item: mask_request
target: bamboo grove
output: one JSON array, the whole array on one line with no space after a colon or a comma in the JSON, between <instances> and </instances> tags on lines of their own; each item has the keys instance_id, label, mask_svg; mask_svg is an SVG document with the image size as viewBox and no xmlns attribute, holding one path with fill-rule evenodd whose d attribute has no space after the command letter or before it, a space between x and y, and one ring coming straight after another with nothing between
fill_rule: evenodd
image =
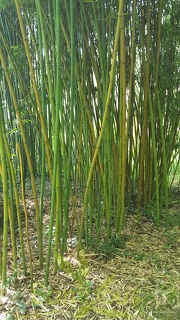
<instances>
[{"instance_id":1,"label":"bamboo grove","mask_svg":"<svg viewBox=\"0 0 180 320\"><path fill-rule=\"evenodd\" d=\"M57 273L59 256L63 267L63 259L69 237L77 236L77 253L83 246L87 248L94 242L94 249L100 241L109 241L113 234L120 235L126 223L127 216L132 210L140 224L143 215L149 208L153 209L157 229L165 212L168 227L168 189L178 168L179 160L179 93L180 87L178 75L180 46L178 17L180 13L178 1L144 0L52 0L15 1L1 1L0 17L0 182L3 194L2 223L0 232L0 272L2 276L2 289L5 293L7 260L7 243L11 242L14 271L21 264L25 273L30 270L33 287L33 256L38 253L33 251L29 232L25 182L30 178L35 208L35 217L34 222L40 267L46 266L45 282L48 284L50 262L53 255L54 272ZM43 249L43 223L45 184L51 180L51 206L49 214L48 254L44 256ZM76 207L77 200L83 205L80 217ZM36 177L41 184L37 189ZM70 219L70 208L74 215Z\"/></svg>"}]
</instances>

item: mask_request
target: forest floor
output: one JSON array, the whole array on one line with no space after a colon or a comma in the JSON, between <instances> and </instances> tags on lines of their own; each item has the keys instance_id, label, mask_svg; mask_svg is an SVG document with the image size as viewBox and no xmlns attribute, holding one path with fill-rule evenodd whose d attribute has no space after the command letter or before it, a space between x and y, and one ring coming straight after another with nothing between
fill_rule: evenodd
<instances>
[{"instance_id":1,"label":"forest floor","mask_svg":"<svg viewBox=\"0 0 180 320\"><path fill-rule=\"evenodd\" d=\"M99 247L98 255L90 251L86 253L83 249L80 253L81 259L77 260L75 237L68 240L69 245L65 258L65 270L58 270L54 276L53 263L53 256L51 262L48 288L44 285L46 268L45 263L43 269L39 271L39 259L38 261L35 227L35 210L30 191L26 192L26 204L28 209L30 241L33 253L33 278L34 284L32 293L29 273L25 277L20 264L21 258L18 252L19 268L14 276L13 270L13 261L11 244L8 245L8 266L7 291L6 296L0 296L0 320L23 319L60 319L92 319L105 319L156 320L180 320L180 232L178 224L180 209L180 190L176 188L170 192L170 203L169 208L170 226L167 230L162 224L158 232L152 219L152 214L147 215L139 225L136 220L136 216L128 215L127 224L120 239L116 238L108 245L103 242ZM50 197L50 189L47 185L43 220L44 224L43 234L44 260L46 256L49 225ZM77 210L82 211L80 202L77 206Z\"/></svg>"}]
</instances>

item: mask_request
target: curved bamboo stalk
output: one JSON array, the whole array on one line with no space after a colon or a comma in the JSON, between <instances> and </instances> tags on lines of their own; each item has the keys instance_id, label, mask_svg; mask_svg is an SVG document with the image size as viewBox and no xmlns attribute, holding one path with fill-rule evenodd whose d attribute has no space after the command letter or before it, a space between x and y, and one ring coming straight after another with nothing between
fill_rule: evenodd
<instances>
[{"instance_id":1,"label":"curved bamboo stalk","mask_svg":"<svg viewBox=\"0 0 180 320\"><path fill-rule=\"evenodd\" d=\"M81 225L79 234L78 245L78 255L79 257L79 252L81 248L82 242L82 235L84 222L86 205L87 204L87 200L89 189L90 184L96 159L98 154L101 142L104 129L108 113L108 109L110 102L110 97L112 89L112 86L115 74L116 56L118 46L120 30L120 26L123 7L123 1L119 1L118 21L117 22L116 32L114 46L112 61L112 65L110 75L110 80L108 90L105 107L103 119L101 129L96 146L90 169L88 176L84 198L83 206L83 210L81 220Z\"/></svg>"}]
</instances>

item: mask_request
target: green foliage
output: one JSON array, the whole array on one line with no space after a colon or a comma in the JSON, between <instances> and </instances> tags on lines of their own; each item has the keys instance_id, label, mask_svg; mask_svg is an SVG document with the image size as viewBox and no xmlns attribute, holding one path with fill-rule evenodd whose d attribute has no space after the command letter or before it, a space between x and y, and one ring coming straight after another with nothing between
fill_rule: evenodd
<instances>
[{"instance_id":1,"label":"green foliage","mask_svg":"<svg viewBox=\"0 0 180 320\"><path fill-rule=\"evenodd\" d=\"M147 256L143 253L137 253L139 254L135 254L134 257L135 260L140 261L145 260L143 259Z\"/></svg>"},{"instance_id":2,"label":"green foliage","mask_svg":"<svg viewBox=\"0 0 180 320\"><path fill-rule=\"evenodd\" d=\"M80 264L77 269L78 270L73 270L71 271L71 275L74 280L74 285L72 290L73 290L75 297L78 301L83 302L88 301L86 300L90 299L90 296L93 291L94 286L94 282L93 281L88 278L90 278L89 271L89 263L85 255L84 250L81 250L80 253Z\"/></svg>"},{"instance_id":3,"label":"green foliage","mask_svg":"<svg viewBox=\"0 0 180 320\"><path fill-rule=\"evenodd\" d=\"M8 312L7 317L6 315L6 320L13 320L14 319L13 314L13 312Z\"/></svg>"},{"instance_id":4,"label":"green foliage","mask_svg":"<svg viewBox=\"0 0 180 320\"><path fill-rule=\"evenodd\" d=\"M6 10L12 7L13 5L14 7L14 0L0 0L0 10ZM29 6L31 6L29 5L34 3L34 0L21 0L21 3L24 5Z\"/></svg>"},{"instance_id":5,"label":"green foliage","mask_svg":"<svg viewBox=\"0 0 180 320\"><path fill-rule=\"evenodd\" d=\"M24 318L24 315L25 317L27 311L27 307L25 299L23 296L23 294L18 290L16 291L15 291L14 295L14 299L16 302L16 309L19 315ZM9 320L13 320L14 318L14 306L10 307L9 308L8 313L6 317L6 320L8 319Z\"/></svg>"},{"instance_id":6,"label":"green foliage","mask_svg":"<svg viewBox=\"0 0 180 320\"><path fill-rule=\"evenodd\" d=\"M160 65L159 79L164 79L161 82L160 91L160 95L164 102L164 98L167 99L167 103L161 105L168 108L168 117L172 120L175 114L174 112L178 110L178 105L179 97L178 90L180 82L179 79L178 74L175 70L179 70L180 62L180 57L179 53L180 47L180 40L179 36L180 30L179 20L180 12L180 8L177 1L171 1L173 0L164 2L165 7L164 10L164 14L162 28L161 42ZM165 95L162 93L165 92L165 88L168 88L167 94ZM165 76L168 72L168 77Z\"/></svg>"},{"instance_id":7,"label":"green foliage","mask_svg":"<svg viewBox=\"0 0 180 320\"><path fill-rule=\"evenodd\" d=\"M167 246L168 247L173 249L174 247L175 249L178 244L178 242L177 233L175 231L171 230L167 230L164 234L166 236L167 240L166 244Z\"/></svg>"},{"instance_id":8,"label":"green foliage","mask_svg":"<svg viewBox=\"0 0 180 320\"><path fill-rule=\"evenodd\" d=\"M124 255L126 254L124 249L126 248L126 241L127 241L132 237L130 236L125 235L117 236L119 235L115 235L111 237L109 241L106 240L108 239L104 239L104 241L100 241L97 245L95 240L93 241L88 241L89 246L96 251L99 256L103 259L108 260L113 258L117 255Z\"/></svg>"},{"instance_id":9,"label":"green foliage","mask_svg":"<svg viewBox=\"0 0 180 320\"><path fill-rule=\"evenodd\" d=\"M169 225L172 227L176 226L180 226L180 218L179 209L175 210L173 210L169 216Z\"/></svg>"},{"instance_id":10,"label":"green foliage","mask_svg":"<svg viewBox=\"0 0 180 320\"><path fill-rule=\"evenodd\" d=\"M22 299L18 301L17 300L16 304L18 308L18 310L21 315L25 315L26 314L26 310L27 310L26 304L24 299Z\"/></svg>"},{"instance_id":11,"label":"green foliage","mask_svg":"<svg viewBox=\"0 0 180 320\"><path fill-rule=\"evenodd\" d=\"M37 285L35 284L36 289L34 293L37 298L37 299L39 302L43 302L43 303L48 301L52 295L52 291L50 287L47 288L37 284Z\"/></svg>"},{"instance_id":12,"label":"green foliage","mask_svg":"<svg viewBox=\"0 0 180 320\"><path fill-rule=\"evenodd\" d=\"M8 277L7 277L6 281L7 285L9 288L9 290L12 286L17 287L18 287L19 283L18 276L17 278L17 273L16 272L14 273Z\"/></svg>"},{"instance_id":13,"label":"green foliage","mask_svg":"<svg viewBox=\"0 0 180 320\"><path fill-rule=\"evenodd\" d=\"M154 222L156 221L156 208L153 202L149 204L147 209L145 211L144 209L143 215L146 219Z\"/></svg>"},{"instance_id":14,"label":"green foliage","mask_svg":"<svg viewBox=\"0 0 180 320\"><path fill-rule=\"evenodd\" d=\"M15 2L12 0L0 0L0 10L5 9L13 4Z\"/></svg>"},{"instance_id":15,"label":"green foliage","mask_svg":"<svg viewBox=\"0 0 180 320\"><path fill-rule=\"evenodd\" d=\"M26 73L28 69L28 65L26 56L23 45L21 44L20 44L15 46L16 45L11 46L11 53L8 57L8 68L11 74L14 73L16 73L17 69L14 70L14 64L13 66L14 61L16 63L15 67L16 69L17 67L20 72L24 72L25 69ZM12 59L13 57L13 61Z\"/></svg>"},{"instance_id":16,"label":"green foliage","mask_svg":"<svg viewBox=\"0 0 180 320\"><path fill-rule=\"evenodd\" d=\"M90 297L91 292L92 293L94 285L94 282L90 281L91 280L86 279L86 275L84 274L83 270L80 269L72 273L72 276L75 281L75 286L74 284L73 291L75 296L77 300L83 302L87 301Z\"/></svg>"}]
</instances>

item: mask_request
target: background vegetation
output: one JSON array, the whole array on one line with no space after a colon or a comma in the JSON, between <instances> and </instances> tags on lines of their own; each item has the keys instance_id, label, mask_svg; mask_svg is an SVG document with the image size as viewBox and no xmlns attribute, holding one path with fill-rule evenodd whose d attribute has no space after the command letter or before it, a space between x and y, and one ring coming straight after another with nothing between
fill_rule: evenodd
<instances>
[{"instance_id":1,"label":"background vegetation","mask_svg":"<svg viewBox=\"0 0 180 320\"><path fill-rule=\"evenodd\" d=\"M61 0L34 1L13 1L1 1L0 21L0 169L3 194L3 225L1 225L0 272L2 276L2 289L5 293L7 260L7 244L11 241L14 271L21 262L25 275L27 271L27 258L33 287L33 259L37 252L32 246L29 234L29 220L27 210L25 181L30 178L35 210L34 224L40 269L46 264L45 281L48 285L50 261L53 254L55 275L60 264L63 269L63 258L68 245L67 239L75 236L77 240L78 256L82 246L93 247L96 252L102 242L111 243L112 239L121 236L123 228L126 224L128 214L135 214L138 222L143 224L143 218L149 211L158 229L163 221L169 226L168 194L179 168L179 117L180 87L179 79L180 63L180 53L179 24L180 8L176 0L162 1L140 0L109 1ZM48 246L47 255L43 257L44 192L47 181L51 181L51 209L49 215ZM82 210L77 210L77 203L82 203ZM20 250L21 260L17 259L17 250Z\"/></svg>"}]
</instances>

